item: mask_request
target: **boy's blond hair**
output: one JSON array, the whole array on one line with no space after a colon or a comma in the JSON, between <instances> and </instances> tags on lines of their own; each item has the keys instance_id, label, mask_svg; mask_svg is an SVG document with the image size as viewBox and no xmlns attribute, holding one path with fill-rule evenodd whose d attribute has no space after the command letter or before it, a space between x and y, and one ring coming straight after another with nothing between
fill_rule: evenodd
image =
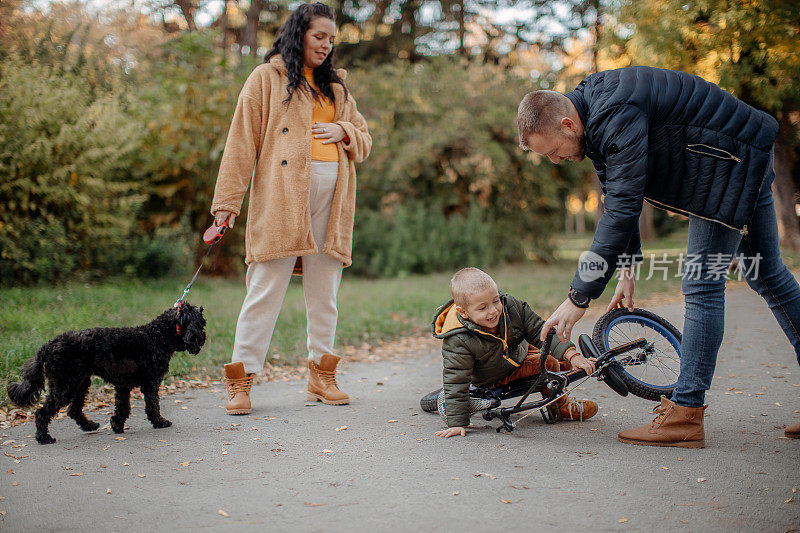
<instances>
[{"instance_id":1,"label":"boy's blond hair","mask_svg":"<svg viewBox=\"0 0 800 533\"><path fill-rule=\"evenodd\" d=\"M450 283L450 291L456 305L465 309L469 302L469 296L490 287L497 287L496 283L488 274L477 268L471 267L467 267L456 272L453 276Z\"/></svg>"}]
</instances>

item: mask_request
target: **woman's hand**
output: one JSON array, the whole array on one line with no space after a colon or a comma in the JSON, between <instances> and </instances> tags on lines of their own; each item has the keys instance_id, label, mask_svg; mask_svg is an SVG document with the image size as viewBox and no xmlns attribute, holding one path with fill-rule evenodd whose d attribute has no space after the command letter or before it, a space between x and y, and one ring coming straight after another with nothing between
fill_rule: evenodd
<instances>
[{"instance_id":1,"label":"woman's hand","mask_svg":"<svg viewBox=\"0 0 800 533\"><path fill-rule=\"evenodd\" d=\"M458 435L462 436L466 436L466 427L449 427L449 428L442 430L436 432L435 435L441 437L447 438Z\"/></svg>"},{"instance_id":2,"label":"woman's hand","mask_svg":"<svg viewBox=\"0 0 800 533\"><path fill-rule=\"evenodd\" d=\"M607 313L616 307L626 307L629 311L633 311L634 307L634 298L633 300L635 285L634 272L633 268L626 267L620 269L620 277L617 284L614 295L609 305L606 310Z\"/></svg>"},{"instance_id":3,"label":"woman's hand","mask_svg":"<svg viewBox=\"0 0 800 533\"><path fill-rule=\"evenodd\" d=\"M233 228L236 215L229 211L220 210L215 213L215 224L218 226L223 226L227 221L229 228Z\"/></svg>"},{"instance_id":4,"label":"woman's hand","mask_svg":"<svg viewBox=\"0 0 800 533\"><path fill-rule=\"evenodd\" d=\"M339 124L333 123L323 123L315 122L312 126L312 133L315 139L326 139L321 144L328 144L342 141L349 142L347 136L343 128Z\"/></svg>"}]
</instances>

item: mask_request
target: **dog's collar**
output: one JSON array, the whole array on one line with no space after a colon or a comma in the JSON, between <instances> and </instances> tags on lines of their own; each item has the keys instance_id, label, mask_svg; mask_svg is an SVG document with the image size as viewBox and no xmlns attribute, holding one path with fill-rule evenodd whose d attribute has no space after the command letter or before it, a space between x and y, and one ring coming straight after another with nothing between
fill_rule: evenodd
<instances>
[{"instance_id":1,"label":"dog's collar","mask_svg":"<svg viewBox=\"0 0 800 533\"><path fill-rule=\"evenodd\" d=\"M182 301L180 300L176 302L175 306L177 310L176 311L176 332L179 337L181 333L181 331L179 319L180 313L182 306Z\"/></svg>"}]
</instances>

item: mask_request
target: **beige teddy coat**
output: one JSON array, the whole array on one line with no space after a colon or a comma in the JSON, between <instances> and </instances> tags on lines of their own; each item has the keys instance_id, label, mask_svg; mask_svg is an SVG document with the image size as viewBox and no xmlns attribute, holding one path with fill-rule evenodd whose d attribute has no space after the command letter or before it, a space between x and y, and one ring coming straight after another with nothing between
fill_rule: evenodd
<instances>
[{"instance_id":1,"label":"beige teddy coat","mask_svg":"<svg viewBox=\"0 0 800 533\"><path fill-rule=\"evenodd\" d=\"M278 258L316 254L320 251L313 238L309 206L313 98L307 90L297 89L288 107L283 101L287 98L288 77L285 65L279 55L256 67L246 81L238 99L222 158L211 208L212 215L222 209L238 215L247 187L251 187L246 228L246 263L266 261ZM349 138L349 143L338 142L339 162L338 175L323 252L339 260L346 266L351 265L352 235L355 209L356 181L355 163L365 160L369 154L372 142L366 122L358 111L351 95L345 102L343 86L332 83L335 100L335 122L341 126ZM338 74L344 81L347 72L339 69Z\"/></svg>"}]
</instances>

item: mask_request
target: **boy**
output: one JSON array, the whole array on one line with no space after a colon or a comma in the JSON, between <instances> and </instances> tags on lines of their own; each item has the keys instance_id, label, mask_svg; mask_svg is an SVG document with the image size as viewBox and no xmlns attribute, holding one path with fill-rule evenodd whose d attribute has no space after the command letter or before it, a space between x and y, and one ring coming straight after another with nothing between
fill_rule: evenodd
<instances>
[{"instance_id":1,"label":"boy","mask_svg":"<svg viewBox=\"0 0 800 533\"><path fill-rule=\"evenodd\" d=\"M501 385L539 373L539 337L544 321L524 302L507 295L501 295L495 282L488 274L476 268L464 268L454 275L450 284L452 300L438 309L433 322L433 336L443 340L442 351L443 358L444 408L448 429L439 431L435 434L445 438L457 435L465 436L469 420L469 386ZM554 338L545 367L552 372L580 368L591 374L594 370L594 364L577 352L573 344ZM575 401L563 396L557 403L562 418L570 420L585 420L597 414L597 403L587 400Z\"/></svg>"}]
</instances>

